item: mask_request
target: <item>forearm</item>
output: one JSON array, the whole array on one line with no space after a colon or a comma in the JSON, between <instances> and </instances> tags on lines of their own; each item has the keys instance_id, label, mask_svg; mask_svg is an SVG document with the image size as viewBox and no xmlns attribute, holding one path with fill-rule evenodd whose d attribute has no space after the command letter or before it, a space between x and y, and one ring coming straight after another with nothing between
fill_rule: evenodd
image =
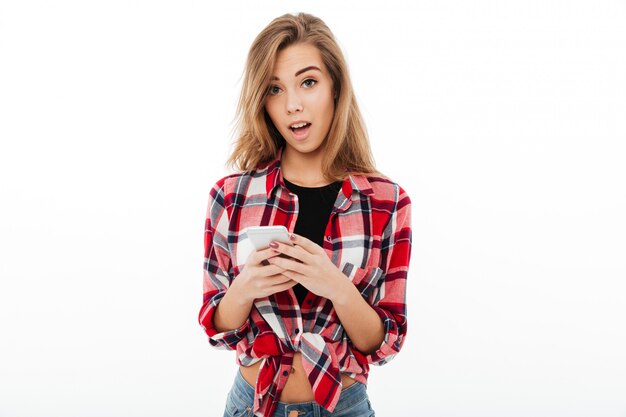
<instances>
[{"instance_id":1,"label":"forearm","mask_svg":"<svg viewBox=\"0 0 626 417\"><path fill-rule=\"evenodd\" d=\"M213 324L217 332L222 332L237 329L243 325L249 316L254 300L249 300L242 296L237 285L233 282L231 286L227 291L217 306L213 320Z\"/></svg>"},{"instance_id":2,"label":"forearm","mask_svg":"<svg viewBox=\"0 0 626 417\"><path fill-rule=\"evenodd\" d=\"M336 294L331 301L344 328L355 347L362 353L367 355L376 351L381 345L384 339L384 330L383 323L380 317L361 295L358 290L350 281L346 281L344 285L340 286ZM345 280L345 275L340 278Z\"/></svg>"}]
</instances>

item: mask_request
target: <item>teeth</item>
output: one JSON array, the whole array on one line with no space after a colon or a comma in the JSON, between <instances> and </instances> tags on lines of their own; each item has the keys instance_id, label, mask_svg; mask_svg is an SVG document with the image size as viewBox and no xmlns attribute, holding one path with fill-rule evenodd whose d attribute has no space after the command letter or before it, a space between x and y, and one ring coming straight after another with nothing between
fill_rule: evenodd
<instances>
[{"instance_id":1,"label":"teeth","mask_svg":"<svg viewBox=\"0 0 626 417\"><path fill-rule=\"evenodd\" d=\"M306 122L301 123L292 125L291 126L292 129L303 127L307 125L308 123Z\"/></svg>"}]
</instances>

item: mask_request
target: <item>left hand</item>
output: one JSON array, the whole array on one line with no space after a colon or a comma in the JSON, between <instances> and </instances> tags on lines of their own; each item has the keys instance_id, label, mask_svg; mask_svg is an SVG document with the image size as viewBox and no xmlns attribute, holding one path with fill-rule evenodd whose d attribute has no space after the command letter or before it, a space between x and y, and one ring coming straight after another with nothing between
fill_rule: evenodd
<instances>
[{"instance_id":1,"label":"left hand","mask_svg":"<svg viewBox=\"0 0 626 417\"><path fill-rule=\"evenodd\" d=\"M271 248L278 253L286 255L290 258L276 256L267 261L286 270L281 274L301 284L310 291L322 297L332 300L347 290L347 284L352 285L351 281L333 264L323 248L303 236L291 234L293 246L279 242L273 242L279 246Z\"/></svg>"}]
</instances>

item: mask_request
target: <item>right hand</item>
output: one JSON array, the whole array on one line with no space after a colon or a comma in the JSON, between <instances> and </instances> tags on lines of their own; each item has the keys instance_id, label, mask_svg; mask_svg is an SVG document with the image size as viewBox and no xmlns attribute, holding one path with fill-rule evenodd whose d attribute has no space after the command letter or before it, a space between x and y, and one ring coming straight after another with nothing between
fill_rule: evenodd
<instances>
[{"instance_id":1,"label":"right hand","mask_svg":"<svg viewBox=\"0 0 626 417\"><path fill-rule=\"evenodd\" d=\"M230 287L236 286L240 295L245 301L252 302L257 298L267 297L272 294L286 290L298 283L281 274L284 269L276 265L269 264L266 260L280 255L270 248L254 251L248 258L241 272L232 283Z\"/></svg>"}]
</instances>

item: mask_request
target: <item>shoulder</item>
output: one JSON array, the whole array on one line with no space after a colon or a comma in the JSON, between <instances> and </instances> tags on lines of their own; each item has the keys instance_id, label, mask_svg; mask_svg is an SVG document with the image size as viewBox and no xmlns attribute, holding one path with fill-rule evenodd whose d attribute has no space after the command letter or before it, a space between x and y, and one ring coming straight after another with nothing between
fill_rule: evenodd
<instances>
[{"instance_id":1,"label":"shoulder","mask_svg":"<svg viewBox=\"0 0 626 417\"><path fill-rule=\"evenodd\" d=\"M379 175L370 175L366 178L370 182L372 192L370 197L372 212L377 212L385 225L383 234L410 233L411 223L411 210L412 212L411 200L405 189L396 182L387 177Z\"/></svg>"},{"instance_id":2,"label":"shoulder","mask_svg":"<svg viewBox=\"0 0 626 417\"><path fill-rule=\"evenodd\" d=\"M243 172L239 172L237 173L233 173L225 176L221 178L214 183L212 187L212 191L218 191L222 192L226 189L230 189L243 177L250 174Z\"/></svg>"},{"instance_id":3,"label":"shoulder","mask_svg":"<svg viewBox=\"0 0 626 417\"><path fill-rule=\"evenodd\" d=\"M267 176L267 169L261 168L248 172L238 172L227 175L216 181L211 188L210 194L212 199L219 199L221 204L228 207L233 201L237 201L241 197L246 197L251 193L255 194L260 193L265 189Z\"/></svg>"},{"instance_id":4,"label":"shoulder","mask_svg":"<svg viewBox=\"0 0 626 417\"><path fill-rule=\"evenodd\" d=\"M213 198L222 197L226 194L226 190L232 186L232 183L237 181L237 177L241 176L243 173L233 173L235 174L230 174L219 179L211 186L210 195Z\"/></svg>"},{"instance_id":5,"label":"shoulder","mask_svg":"<svg viewBox=\"0 0 626 417\"><path fill-rule=\"evenodd\" d=\"M389 202L400 203L403 205L410 204L410 197L404 188L399 184L390 178L379 174L375 175L364 175L365 179L369 182L372 192L371 197L376 200Z\"/></svg>"}]
</instances>

